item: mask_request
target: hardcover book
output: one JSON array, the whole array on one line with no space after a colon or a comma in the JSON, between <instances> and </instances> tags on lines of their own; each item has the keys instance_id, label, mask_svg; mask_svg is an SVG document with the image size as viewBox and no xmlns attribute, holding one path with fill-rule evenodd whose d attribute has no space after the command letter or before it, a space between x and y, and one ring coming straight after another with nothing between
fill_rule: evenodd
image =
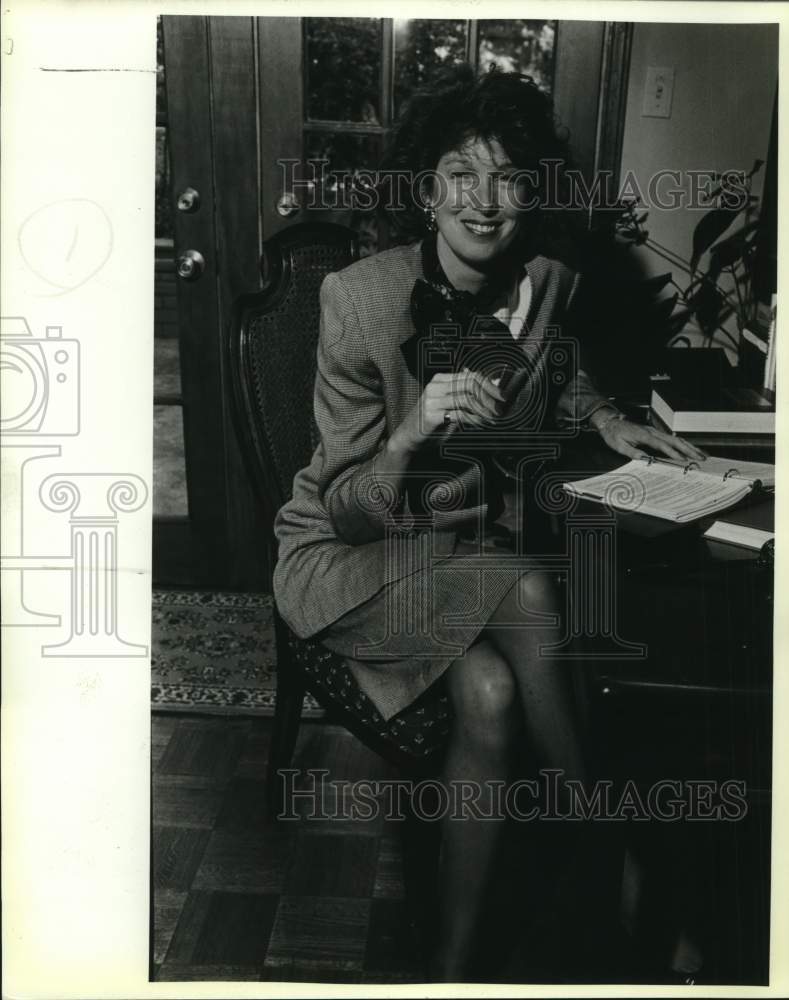
<instances>
[{"instance_id":1,"label":"hardcover book","mask_svg":"<svg viewBox=\"0 0 789 1000\"><path fill-rule=\"evenodd\" d=\"M714 433L772 434L775 430L775 408L774 395L763 390L722 385L706 390L691 392L670 382L664 384L658 383L653 388L650 407L671 432L680 434L705 432Z\"/></svg>"}]
</instances>

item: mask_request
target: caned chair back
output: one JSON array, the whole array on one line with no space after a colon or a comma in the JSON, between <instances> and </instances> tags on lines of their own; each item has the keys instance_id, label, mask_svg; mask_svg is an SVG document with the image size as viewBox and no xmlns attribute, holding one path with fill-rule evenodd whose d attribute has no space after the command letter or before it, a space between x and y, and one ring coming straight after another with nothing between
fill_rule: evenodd
<instances>
[{"instance_id":1,"label":"caned chair back","mask_svg":"<svg viewBox=\"0 0 789 1000\"><path fill-rule=\"evenodd\" d=\"M320 313L318 292L326 274L342 269L358 257L357 235L346 227L325 223L303 223L288 228L265 242L261 264L265 283L262 291L242 297L236 302L229 340L229 356L236 428L246 462L270 524L279 507L291 497L294 475L308 463L318 438L313 411L313 398Z\"/></svg>"}]
</instances>

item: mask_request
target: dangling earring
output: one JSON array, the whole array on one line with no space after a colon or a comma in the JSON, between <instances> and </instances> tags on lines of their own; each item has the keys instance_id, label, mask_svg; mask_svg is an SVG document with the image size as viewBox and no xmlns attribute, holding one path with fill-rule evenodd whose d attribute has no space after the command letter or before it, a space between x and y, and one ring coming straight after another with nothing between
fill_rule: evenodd
<instances>
[{"instance_id":1,"label":"dangling earring","mask_svg":"<svg viewBox=\"0 0 789 1000\"><path fill-rule=\"evenodd\" d=\"M436 212L433 206L429 204L422 207L425 219L425 224L428 231L432 233L437 232Z\"/></svg>"}]
</instances>

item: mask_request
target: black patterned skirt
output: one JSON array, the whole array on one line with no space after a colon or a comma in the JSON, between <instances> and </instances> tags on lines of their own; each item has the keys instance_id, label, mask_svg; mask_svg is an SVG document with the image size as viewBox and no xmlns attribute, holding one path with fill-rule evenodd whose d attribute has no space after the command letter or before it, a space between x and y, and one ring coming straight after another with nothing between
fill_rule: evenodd
<instances>
[{"instance_id":1,"label":"black patterned skirt","mask_svg":"<svg viewBox=\"0 0 789 1000\"><path fill-rule=\"evenodd\" d=\"M443 750L450 732L453 711L442 678L438 679L412 703L392 717L385 719L357 681L346 659L317 642L300 640L293 650L293 655L305 676L310 690L325 708L335 707L351 718L360 737L371 736L387 758L403 766L409 766L424 761Z\"/></svg>"}]
</instances>

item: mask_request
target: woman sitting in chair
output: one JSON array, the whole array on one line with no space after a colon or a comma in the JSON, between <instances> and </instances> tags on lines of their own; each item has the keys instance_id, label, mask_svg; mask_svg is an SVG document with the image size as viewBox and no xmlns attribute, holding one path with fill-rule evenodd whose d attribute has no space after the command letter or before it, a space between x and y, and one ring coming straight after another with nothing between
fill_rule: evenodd
<instances>
[{"instance_id":1,"label":"woman sitting in chair","mask_svg":"<svg viewBox=\"0 0 789 1000\"><path fill-rule=\"evenodd\" d=\"M562 637L557 625L563 606L551 573L523 568L496 519L503 512L490 451L492 439L525 441L550 417L595 428L609 448L632 458L645 446L675 458L700 455L682 441L622 418L578 367L569 373L558 399L546 366L546 329L564 324L579 284L579 275L547 251L543 236L544 161L567 161L567 152L555 129L550 101L528 77L494 71L480 77L461 66L430 91L415 95L398 124L386 167L421 177L416 203L393 209L393 220L413 241L362 260L324 280L314 413L321 440L275 523L280 552L273 585L280 613L299 636L314 638L343 657L346 666L312 679L326 697L336 699L405 758L443 747L443 779L447 784L473 781L484 790L512 778L519 749L526 738L541 768L558 768L565 778L584 780L585 769L565 665L540 652ZM503 823L445 820L440 861L441 916L430 976L436 980L463 981L468 976Z\"/></svg>"}]
</instances>

